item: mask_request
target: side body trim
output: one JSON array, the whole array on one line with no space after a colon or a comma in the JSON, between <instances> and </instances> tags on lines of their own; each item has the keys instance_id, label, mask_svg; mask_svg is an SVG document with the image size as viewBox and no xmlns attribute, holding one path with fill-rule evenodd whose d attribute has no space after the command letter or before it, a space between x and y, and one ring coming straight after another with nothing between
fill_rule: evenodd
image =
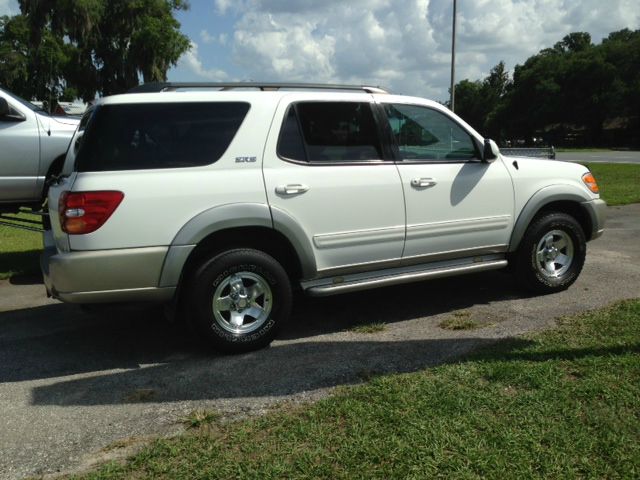
<instances>
[{"instance_id":1,"label":"side body trim","mask_svg":"<svg viewBox=\"0 0 640 480\"><path fill-rule=\"evenodd\" d=\"M474 256L474 257L493 254L504 253L507 249L507 245L493 245L475 248L449 251L431 254L408 257L404 257L400 259L387 260L379 262L373 262L350 265L336 268L320 270L318 273L324 278L339 275L349 275L372 271L374 270L389 269L397 267L409 267L428 263L454 260L462 258Z\"/></svg>"},{"instance_id":2,"label":"side body trim","mask_svg":"<svg viewBox=\"0 0 640 480\"><path fill-rule=\"evenodd\" d=\"M313 242L316 247L320 249L346 247L356 245L365 245L400 240L404 240L405 234L405 228L403 224L398 226L381 229L370 229L358 231L317 235L313 237Z\"/></svg>"},{"instance_id":3,"label":"side body trim","mask_svg":"<svg viewBox=\"0 0 640 480\"><path fill-rule=\"evenodd\" d=\"M132 302L154 302L161 303L170 301L174 297L175 291L175 287L165 288L154 288L149 288L125 289L116 290L73 292L65 293L52 292L54 297L66 302L83 304L94 303L109 303Z\"/></svg>"},{"instance_id":4,"label":"side body trim","mask_svg":"<svg viewBox=\"0 0 640 480\"><path fill-rule=\"evenodd\" d=\"M407 240L427 238L445 235L452 235L473 232L499 230L505 229L510 225L511 215L500 215L496 216L450 221L410 225L407 226Z\"/></svg>"}]
</instances>

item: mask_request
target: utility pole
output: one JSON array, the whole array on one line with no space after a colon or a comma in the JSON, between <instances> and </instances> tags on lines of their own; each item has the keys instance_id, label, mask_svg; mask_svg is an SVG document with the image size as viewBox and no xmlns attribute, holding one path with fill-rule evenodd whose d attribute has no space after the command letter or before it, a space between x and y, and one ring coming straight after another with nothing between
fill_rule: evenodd
<instances>
[{"instance_id":1,"label":"utility pole","mask_svg":"<svg viewBox=\"0 0 640 480\"><path fill-rule=\"evenodd\" d=\"M451 62L451 73L450 96L450 108L453 113L455 110L455 51L456 29L456 22L457 0L453 0L453 9L452 32Z\"/></svg>"}]
</instances>

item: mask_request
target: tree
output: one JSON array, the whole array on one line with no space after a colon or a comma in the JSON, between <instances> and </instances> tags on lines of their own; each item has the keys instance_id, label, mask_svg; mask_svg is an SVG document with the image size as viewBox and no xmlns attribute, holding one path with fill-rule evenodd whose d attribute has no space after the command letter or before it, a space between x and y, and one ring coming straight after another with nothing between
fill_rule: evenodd
<instances>
[{"instance_id":1,"label":"tree","mask_svg":"<svg viewBox=\"0 0 640 480\"><path fill-rule=\"evenodd\" d=\"M97 95L107 95L124 92L143 81L164 81L168 70L190 46L189 39L179 31L180 23L172 16L175 11L188 9L188 4L183 0L20 0L21 15L0 20L0 53L18 46L20 54L7 61L10 69L0 75L0 81L10 89L27 98L53 96L57 99L74 91L87 102Z\"/></svg>"},{"instance_id":2,"label":"tree","mask_svg":"<svg viewBox=\"0 0 640 480\"><path fill-rule=\"evenodd\" d=\"M11 18L3 15L0 19L0 85L18 85L28 83L29 77L28 65L29 57L28 40L29 32L29 28L25 18L21 16Z\"/></svg>"},{"instance_id":3,"label":"tree","mask_svg":"<svg viewBox=\"0 0 640 480\"><path fill-rule=\"evenodd\" d=\"M463 80L456 85L456 113L484 134L496 139L500 137L501 132L498 125L499 109L502 98L508 92L511 82L503 60L491 69L490 74L482 81L471 81L467 79Z\"/></svg>"},{"instance_id":4,"label":"tree","mask_svg":"<svg viewBox=\"0 0 640 480\"><path fill-rule=\"evenodd\" d=\"M620 145L640 145L640 30L624 29L610 34L598 45L593 45L587 32L575 32L565 36L562 40L530 57L521 65L516 65L512 82L502 62L495 66L483 81L462 80L456 87L456 111L466 120L484 134L498 140L507 137L529 140L542 134L552 143L557 145L565 141L568 133L579 134L583 145L603 145L616 141ZM606 123L618 125L616 136L604 131Z\"/></svg>"}]
</instances>

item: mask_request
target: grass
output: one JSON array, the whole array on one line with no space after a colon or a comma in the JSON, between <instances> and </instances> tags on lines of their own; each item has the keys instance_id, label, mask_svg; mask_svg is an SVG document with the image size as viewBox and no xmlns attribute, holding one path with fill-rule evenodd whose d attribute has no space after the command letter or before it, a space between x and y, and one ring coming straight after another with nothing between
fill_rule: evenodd
<instances>
[{"instance_id":1,"label":"grass","mask_svg":"<svg viewBox=\"0 0 640 480\"><path fill-rule=\"evenodd\" d=\"M39 264L38 260L42 247L42 233L17 229L4 226L0 226L0 280L9 278L15 275L26 275L37 274L39 271ZM20 214L17 218L38 219L35 215Z\"/></svg>"},{"instance_id":2,"label":"grass","mask_svg":"<svg viewBox=\"0 0 640 480\"><path fill-rule=\"evenodd\" d=\"M635 300L561 321L557 330L503 342L457 362L410 374L374 376L365 385L339 388L338 393L313 405L285 408L255 419L205 426L177 438L157 440L123 464L112 462L81 478L100 479L133 478L173 479L210 478L552 478L639 478L640 468L640 301Z\"/></svg>"},{"instance_id":3,"label":"grass","mask_svg":"<svg viewBox=\"0 0 640 480\"><path fill-rule=\"evenodd\" d=\"M192 412L188 415L182 419L182 423L188 428L191 429L200 428L204 426L212 424L219 420L221 416L216 412L209 411L207 410L199 409Z\"/></svg>"},{"instance_id":4,"label":"grass","mask_svg":"<svg viewBox=\"0 0 640 480\"><path fill-rule=\"evenodd\" d=\"M439 323L439 327L448 330L469 330L479 328L485 325L473 318L471 312L464 310L463 311L455 312L449 317Z\"/></svg>"},{"instance_id":5,"label":"grass","mask_svg":"<svg viewBox=\"0 0 640 480\"><path fill-rule=\"evenodd\" d=\"M386 330L386 324L383 322L375 322L371 323L365 324L355 326L348 331L356 333L369 334L378 333Z\"/></svg>"},{"instance_id":6,"label":"grass","mask_svg":"<svg viewBox=\"0 0 640 480\"><path fill-rule=\"evenodd\" d=\"M636 164L617 164L589 163L585 165L594 173L600 189L601 197L611 206L640 202L640 165Z\"/></svg>"}]
</instances>

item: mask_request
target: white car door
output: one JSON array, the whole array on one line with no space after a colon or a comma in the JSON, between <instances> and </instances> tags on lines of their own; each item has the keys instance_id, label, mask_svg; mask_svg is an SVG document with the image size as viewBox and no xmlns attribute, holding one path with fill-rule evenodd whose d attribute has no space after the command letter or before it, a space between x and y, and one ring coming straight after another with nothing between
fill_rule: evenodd
<instances>
[{"instance_id":1,"label":"white car door","mask_svg":"<svg viewBox=\"0 0 640 480\"><path fill-rule=\"evenodd\" d=\"M433 106L409 104L394 102L382 104L397 146L398 167L405 192L407 220L406 242L403 257L405 262L444 259L501 252L506 251L514 221L514 198L512 182L508 171L500 158L490 163L482 162L479 157L478 144L453 116Z\"/></svg>"},{"instance_id":2,"label":"white car door","mask_svg":"<svg viewBox=\"0 0 640 480\"><path fill-rule=\"evenodd\" d=\"M343 267L349 269L365 264L374 268L376 264L389 265L400 260L404 244L405 226L404 198L398 171L392 160L384 157L377 124L374 118L372 97L366 94L340 95L323 94L323 101L307 101L304 96L292 94L281 101L276 113L265 151L264 164L264 176L268 200L276 223L278 218L286 218L298 225L297 229L305 238L300 240L311 246L318 271L322 274Z\"/></svg>"}]
</instances>

